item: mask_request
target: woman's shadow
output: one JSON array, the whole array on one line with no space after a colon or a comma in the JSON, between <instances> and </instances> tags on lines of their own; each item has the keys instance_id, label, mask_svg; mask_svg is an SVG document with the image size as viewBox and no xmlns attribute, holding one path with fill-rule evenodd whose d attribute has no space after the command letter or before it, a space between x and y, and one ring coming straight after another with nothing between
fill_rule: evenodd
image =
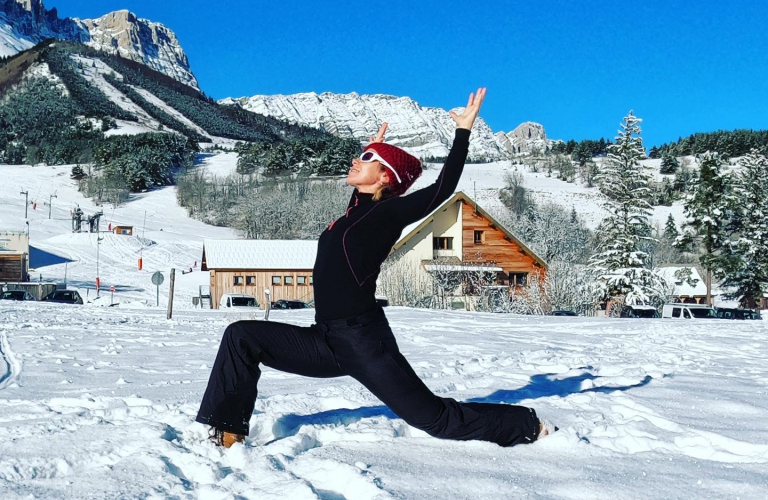
<instances>
[{"instance_id":1,"label":"woman's shadow","mask_svg":"<svg viewBox=\"0 0 768 500\"><path fill-rule=\"evenodd\" d=\"M647 374L641 381L634 384L619 386L597 386L593 383L588 387L583 387L586 380L595 381L602 378L589 373L582 374L562 379L552 378L557 374L541 374L533 376L527 385L521 388L512 390L498 390L484 397L470 398L465 402L497 403L515 404L523 400L554 396L564 397L571 394L595 392L608 394L619 391L623 391L644 386L651 382L654 378ZM365 418L381 416L394 419L399 418L386 405L379 405L349 409L337 409L307 415L289 414L280 417L273 426L273 434L276 440L295 435L303 425L321 425L325 424L340 425L348 425Z\"/></svg>"}]
</instances>

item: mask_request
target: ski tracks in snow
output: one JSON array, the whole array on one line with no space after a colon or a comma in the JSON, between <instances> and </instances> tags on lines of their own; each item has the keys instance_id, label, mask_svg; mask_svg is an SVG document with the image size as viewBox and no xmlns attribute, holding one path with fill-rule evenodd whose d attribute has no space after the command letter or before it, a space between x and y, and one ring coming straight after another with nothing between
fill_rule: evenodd
<instances>
[{"instance_id":1,"label":"ski tracks in snow","mask_svg":"<svg viewBox=\"0 0 768 500\"><path fill-rule=\"evenodd\" d=\"M14 384L22 369L22 364L16 356L11 347L8 337L8 330L4 328L0 330L0 390Z\"/></svg>"}]
</instances>

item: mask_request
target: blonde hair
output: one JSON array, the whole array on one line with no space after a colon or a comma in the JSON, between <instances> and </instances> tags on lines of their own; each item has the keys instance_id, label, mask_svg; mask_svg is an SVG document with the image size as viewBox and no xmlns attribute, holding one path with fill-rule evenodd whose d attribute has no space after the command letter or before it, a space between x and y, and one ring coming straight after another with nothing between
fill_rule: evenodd
<instances>
[{"instance_id":1,"label":"blonde hair","mask_svg":"<svg viewBox=\"0 0 768 500\"><path fill-rule=\"evenodd\" d=\"M378 189L374 192L372 199L374 201L378 201L386 197L389 193L389 184L384 184ZM384 166L385 165L380 165L380 170L383 172L387 172L387 177L389 180L389 174Z\"/></svg>"}]
</instances>

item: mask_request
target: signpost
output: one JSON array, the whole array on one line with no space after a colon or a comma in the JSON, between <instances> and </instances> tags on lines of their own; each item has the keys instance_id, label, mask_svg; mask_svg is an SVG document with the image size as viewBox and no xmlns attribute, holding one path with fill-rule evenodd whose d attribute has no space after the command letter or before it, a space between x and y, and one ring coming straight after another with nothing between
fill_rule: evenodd
<instances>
[{"instance_id":1,"label":"signpost","mask_svg":"<svg viewBox=\"0 0 768 500\"><path fill-rule=\"evenodd\" d=\"M159 287L164 281L164 277L160 271L156 271L152 276L151 280L154 285L156 285L157 289L156 306L159 307Z\"/></svg>"},{"instance_id":2,"label":"signpost","mask_svg":"<svg viewBox=\"0 0 768 500\"><path fill-rule=\"evenodd\" d=\"M167 319L172 319L173 299L174 294L175 274L175 268L172 267L170 277L169 298L167 312Z\"/></svg>"},{"instance_id":3,"label":"signpost","mask_svg":"<svg viewBox=\"0 0 768 500\"><path fill-rule=\"evenodd\" d=\"M115 288L114 286L110 286L111 298L111 305L114 305L114 296Z\"/></svg>"}]
</instances>

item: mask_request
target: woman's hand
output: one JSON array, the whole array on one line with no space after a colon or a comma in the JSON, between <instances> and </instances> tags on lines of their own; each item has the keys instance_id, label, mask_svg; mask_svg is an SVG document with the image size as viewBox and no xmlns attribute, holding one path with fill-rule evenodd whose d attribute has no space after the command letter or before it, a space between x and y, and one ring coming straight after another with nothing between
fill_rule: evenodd
<instances>
[{"instance_id":1,"label":"woman's hand","mask_svg":"<svg viewBox=\"0 0 768 500\"><path fill-rule=\"evenodd\" d=\"M453 111L450 111L450 115L457 124L457 128L461 128L471 130L473 124L479 113L480 108L486 94L486 88L478 88L477 93L471 93L469 97L467 105L462 113L458 114Z\"/></svg>"},{"instance_id":2,"label":"woman's hand","mask_svg":"<svg viewBox=\"0 0 768 500\"><path fill-rule=\"evenodd\" d=\"M379 129L376 136L370 136L369 139L369 143L380 143L384 142L385 133L389 124L386 122L384 122Z\"/></svg>"}]
</instances>

